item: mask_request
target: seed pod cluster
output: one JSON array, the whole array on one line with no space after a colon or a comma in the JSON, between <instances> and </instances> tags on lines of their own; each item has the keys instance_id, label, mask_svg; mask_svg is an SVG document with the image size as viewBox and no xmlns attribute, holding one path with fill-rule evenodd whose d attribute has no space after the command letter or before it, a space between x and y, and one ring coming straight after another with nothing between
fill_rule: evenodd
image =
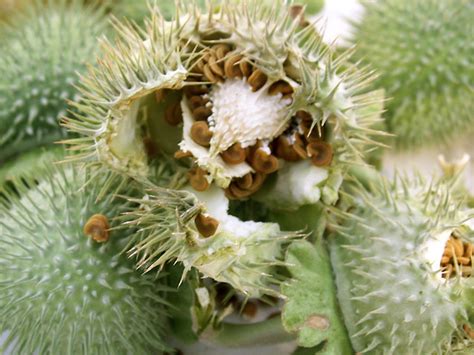
<instances>
[{"instance_id":1,"label":"seed pod cluster","mask_svg":"<svg viewBox=\"0 0 474 355\"><path fill-rule=\"evenodd\" d=\"M310 158L314 165L320 167L331 165L333 154L332 146L325 141L321 133L313 127L313 118L307 111L299 111L292 117L288 128L280 135L268 141L258 140L254 146L243 146L241 142L235 142L226 149L218 153L224 163L232 166L247 163L253 170L241 177L233 178L229 185L225 190L227 196L232 199L242 199L250 196L259 190L267 176L278 171L280 167L279 158L289 163ZM289 105L293 99L294 89L289 83L283 80L278 80L272 83L268 83L268 77L249 60L242 55L236 53L228 44L218 44L209 48L201 58L194 64L193 70L199 79L195 82L184 87L183 92L194 120L190 130L190 136L195 143L204 148L211 148L214 128L210 119L213 114L213 103L210 96L213 86L235 78L245 80L254 92L264 89L266 94L271 96L278 95ZM206 178L207 172L201 167L193 167L188 174L189 180L194 189L198 191L203 191L209 188L211 179ZM165 109L165 121L172 126L178 126L183 121L183 113L179 102L176 102ZM178 159L194 156L191 152L178 151L174 156ZM164 90L158 90L155 95L158 102L163 101Z\"/></svg>"},{"instance_id":2,"label":"seed pod cluster","mask_svg":"<svg viewBox=\"0 0 474 355\"><path fill-rule=\"evenodd\" d=\"M443 278L449 279L459 273L463 277L470 277L472 272L472 262L474 246L472 243L464 242L458 237L453 234L451 236L446 244L441 261L442 274Z\"/></svg>"}]
</instances>

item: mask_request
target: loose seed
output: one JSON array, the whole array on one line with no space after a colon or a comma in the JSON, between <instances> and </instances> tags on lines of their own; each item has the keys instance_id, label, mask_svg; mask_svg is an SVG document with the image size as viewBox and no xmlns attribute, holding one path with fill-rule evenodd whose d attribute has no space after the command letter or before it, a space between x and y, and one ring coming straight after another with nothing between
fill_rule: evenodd
<instances>
[{"instance_id":1,"label":"loose seed","mask_svg":"<svg viewBox=\"0 0 474 355\"><path fill-rule=\"evenodd\" d=\"M201 192L204 191L208 189L210 184L209 183L206 177L207 174L206 171L199 167L198 167L191 169L188 173L188 178L192 187L196 190Z\"/></svg>"},{"instance_id":2,"label":"loose seed","mask_svg":"<svg viewBox=\"0 0 474 355\"><path fill-rule=\"evenodd\" d=\"M254 92L257 91L262 88L265 84L267 80L267 76L259 69L256 69L250 76L248 79L248 82Z\"/></svg>"},{"instance_id":3,"label":"loose seed","mask_svg":"<svg viewBox=\"0 0 474 355\"><path fill-rule=\"evenodd\" d=\"M246 150L241 147L240 143L235 143L225 151L221 153L221 156L224 161L229 164L236 165L234 164L239 164L245 161L246 159L247 153L246 155Z\"/></svg>"},{"instance_id":4,"label":"loose seed","mask_svg":"<svg viewBox=\"0 0 474 355\"><path fill-rule=\"evenodd\" d=\"M314 165L319 167L324 166L328 166L331 164L333 157L333 153L332 146L325 142L321 140L319 141L312 142L308 144L307 149L308 154L311 158Z\"/></svg>"},{"instance_id":5,"label":"loose seed","mask_svg":"<svg viewBox=\"0 0 474 355\"><path fill-rule=\"evenodd\" d=\"M182 111L181 106L179 102L170 105L166 108L164 117L167 123L171 125L171 126L175 126L179 125L182 121Z\"/></svg>"},{"instance_id":6,"label":"loose seed","mask_svg":"<svg viewBox=\"0 0 474 355\"><path fill-rule=\"evenodd\" d=\"M205 121L198 121L193 123L190 134L192 139L198 144L204 147L209 147L212 136L212 132L209 129L208 123Z\"/></svg>"},{"instance_id":7,"label":"loose seed","mask_svg":"<svg viewBox=\"0 0 474 355\"><path fill-rule=\"evenodd\" d=\"M101 243L106 242L109 238L109 228L110 228L107 217L101 214L95 214L91 216L84 226L83 230L84 234L91 237L95 241Z\"/></svg>"},{"instance_id":8,"label":"loose seed","mask_svg":"<svg viewBox=\"0 0 474 355\"><path fill-rule=\"evenodd\" d=\"M201 213L196 216L195 221L195 225L200 234L205 238L207 238L213 236L216 232L219 225L219 222L215 219L209 216L205 215Z\"/></svg>"}]
</instances>

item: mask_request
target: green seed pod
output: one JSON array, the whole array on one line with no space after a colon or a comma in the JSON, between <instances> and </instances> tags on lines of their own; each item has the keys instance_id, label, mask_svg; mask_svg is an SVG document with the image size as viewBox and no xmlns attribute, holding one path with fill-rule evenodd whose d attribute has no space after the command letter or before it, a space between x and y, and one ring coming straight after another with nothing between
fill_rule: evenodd
<instances>
[{"instance_id":1,"label":"green seed pod","mask_svg":"<svg viewBox=\"0 0 474 355\"><path fill-rule=\"evenodd\" d=\"M365 13L361 22L354 25L357 56L372 66L380 75L375 85L384 88L389 99L387 118L389 129L398 136L397 141L400 148L414 148L422 145L446 143L464 133L472 127L474 120L472 113L474 109L473 91L474 83L474 46L472 41L474 10L474 4L469 0L384 0L364 3Z\"/></svg>"},{"instance_id":2,"label":"green seed pod","mask_svg":"<svg viewBox=\"0 0 474 355\"><path fill-rule=\"evenodd\" d=\"M166 21L158 8L154 8L145 31L139 33L129 25L115 24L121 39L117 45L104 41L104 56L82 80L81 91L84 99L73 106L81 113L67 120L64 125L81 136L67 142L83 154L75 157L102 171L112 171L121 176L132 178L152 187L151 210L165 209L164 221L179 219L172 228L161 228L158 212L140 211L136 223L146 225L152 239L135 249L145 254L144 263L158 266L171 259L179 259L187 268L194 266L206 275L229 283L249 294L258 294L262 280L266 273L261 269L256 280L241 272L260 264L268 265L276 262L282 240L294 235L281 232L277 224L245 222L230 217L227 211L228 199L241 201L254 198L261 189L258 199L273 208L293 208L322 201L330 204L335 202L345 169L352 163L363 163L363 153L373 142L369 136L378 133L369 127L378 119L378 112L366 115L364 110L381 99L375 93L364 90L372 75L347 64L347 53L337 58L321 41L321 37L312 26L302 26L286 2L236 1L228 0L209 5L202 13L196 4L177 6L177 17L172 21ZM188 170L185 183L175 187L171 195L163 189L156 168L167 160ZM184 230L193 230L200 242L187 235L180 239L173 235ZM260 244L268 240L267 253L249 247ZM240 271L226 273L235 263Z\"/></svg>"},{"instance_id":3,"label":"green seed pod","mask_svg":"<svg viewBox=\"0 0 474 355\"><path fill-rule=\"evenodd\" d=\"M98 46L96 37L103 32L106 23L101 11L89 7L85 7L77 1L69 2L58 0L45 3L37 2L22 13L12 18L12 25L5 29L5 39L1 46L0 66L2 70L0 81L0 162L12 155L37 146L53 142L65 135L59 124L59 119L66 113L67 105L66 100L79 98L77 90L72 86L78 82L77 72L84 71L86 61L94 59Z\"/></svg>"},{"instance_id":4,"label":"green seed pod","mask_svg":"<svg viewBox=\"0 0 474 355\"><path fill-rule=\"evenodd\" d=\"M12 348L15 353L87 354L85 353L130 354L158 353L165 348L162 336L166 320L162 293L165 287L154 275L143 275L135 270L134 262L121 253L132 235L132 230L114 230L117 224L113 219L122 213L126 207L123 201L114 201L111 196L96 201L99 181L86 185L86 175L66 167L50 169L38 186L30 189L19 183L14 186L20 195L7 193L8 203L0 205L0 318L0 329L10 331L4 346Z\"/></svg>"},{"instance_id":5,"label":"green seed pod","mask_svg":"<svg viewBox=\"0 0 474 355\"><path fill-rule=\"evenodd\" d=\"M370 194L361 188L352 193L354 197L347 212L332 211L340 218L332 227L336 231L330 243L331 259L336 280L338 298L354 350L366 354L444 354L474 346L473 339L468 337L463 329L472 321L472 296L474 284L471 277L472 267L473 233L465 223L468 217L451 196L451 186L445 182L428 184L420 178L414 181L396 179L393 185L383 184L376 186Z\"/></svg>"}]
</instances>

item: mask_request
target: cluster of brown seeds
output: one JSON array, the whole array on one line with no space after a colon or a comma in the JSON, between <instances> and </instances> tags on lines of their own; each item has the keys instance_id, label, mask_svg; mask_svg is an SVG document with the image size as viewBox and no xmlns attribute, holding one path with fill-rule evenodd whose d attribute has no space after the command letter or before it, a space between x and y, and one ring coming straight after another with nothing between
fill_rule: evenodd
<instances>
[{"instance_id":1,"label":"cluster of brown seeds","mask_svg":"<svg viewBox=\"0 0 474 355\"><path fill-rule=\"evenodd\" d=\"M110 228L107 217L101 214L95 214L90 217L84 226L83 229L84 234L91 237L95 242L102 243L108 241L109 237L109 230Z\"/></svg>"},{"instance_id":2,"label":"cluster of brown seeds","mask_svg":"<svg viewBox=\"0 0 474 355\"><path fill-rule=\"evenodd\" d=\"M459 238L453 235L450 238L446 244L443 255L441 260L442 276L447 279L456 275L457 269L463 278L471 276L472 270L472 262L474 245L468 242L464 242Z\"/></svg>"},{"instance_id":3,"label":"cluster of brown seeds","mask_svg":"<svg viewBox=\"0 0 474 355\"><path fill-rule=\"evenodd\" d=\"M322 132L313 126L313 120L310 114L304 111L299 111L292 117L290 127L281 135L270 142L257 141L256 145L249 147L242 147L240 143L235 143L226 150L220 153L221 160L230 165L237 165L245 162L251 166L254 171L238 178L234 178L225 190L226 196L231 199L244 199L256 193L261 187L269 174L276 172L280 167L280 159L289 162L294 162L306 159L310 159L315 166L323 167L332 164L333 152L331 145L325 141ZM206 148L210 147L213 133L208 120L212 113L212 103L209 96L212 85L234 78L245 79L255 93L266 85L269 95L281 95L282 100L292 101L294 89L288 82L281 80L267 84L269 78L250 61L242 55L236 53L229 45L219 44L211 47L194 66L193 71L197 78L193 84L185 87L183 93L187 99L194 121L190 131L190 138L199 145ZM195 165L188 171L188 178L191 185L196 191L206 191L210 185L210 180L207 171ZM167 105L164 118L167 123L173 126L178 126L183 120L180 101L175 101ZM195 221L196 226L200 233L205 237L213 235L217 229L218 221L200 214ZM191 152L184 152L179 150L175 154L175 159L190 158L194 157ZM155 94L157 102L163 101L166 95L166 90L158 90ZM147 146L152 154L154 150Z\"/></svg>"}]
</instances>

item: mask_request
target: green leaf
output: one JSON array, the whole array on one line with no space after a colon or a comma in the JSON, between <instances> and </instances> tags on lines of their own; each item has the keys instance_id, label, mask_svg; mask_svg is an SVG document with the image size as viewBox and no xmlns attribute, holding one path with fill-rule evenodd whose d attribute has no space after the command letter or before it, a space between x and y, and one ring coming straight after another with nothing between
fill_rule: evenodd
<instances>
[{"instance_id":1,"label":"green leaf","mask_svg":"<svg viewBox=\"0 0 474 355\"><path fill-rule=\"evenodd\" d=\"M325 345L319 353L344 355L353 353L337 302L335 286L332 277L330 262L324 245L320 242L315 246L306 241L296 241L291 244L287 252L286 260L292 279L282 286L282 292L287 298L282 315L283 324L287 331L297 333L299 346L313 347L325 341Z\"/></svg>"}]
</instances>

